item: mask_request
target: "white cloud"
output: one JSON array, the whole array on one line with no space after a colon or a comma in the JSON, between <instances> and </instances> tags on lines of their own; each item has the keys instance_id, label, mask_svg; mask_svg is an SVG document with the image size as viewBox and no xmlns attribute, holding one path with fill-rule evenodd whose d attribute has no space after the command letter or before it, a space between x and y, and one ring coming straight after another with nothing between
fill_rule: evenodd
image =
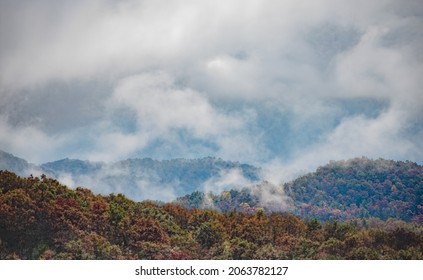
<instances>
[{"instance_id":1,"label":"white cloud","mask_svg":"<svg viewBox=\"0 0 423 280\"><path fill-rule=\"evenodd\" d=\"M187 129L196 137L206 137L216 135L229 130L238 129L243 126L243 121L220 112L212 107L205 96L191 89L180 89L175 86L171 78L162 72L157 74L143 74L124 79L116 89L113 101L117 101L119 105L125 106L136 113L139 128L154 133L165 133L172 129Z\"/></svg>"},{"instance_id":2,"label":"white cloud","mask_svg":"<svg viewBox=\"0 0 423 280\"><path fill-rule=\"evenodd\" d=\"M243 111L232 114L217 108L208 100L206 95L191 89L177 86L172 77L163 72L152 72L129 77L122 80L117 87L109 103L113 110L129 110L135 114L136 133L128 135L121 135L124 141L129 137L133 140L128 147L133 147L133 151L142 148L155 140L168 141L178 140L177 134L181 131L187 133L190 138L209 142L215 146L215 153L224 157L237 159L242 158L245 153L249 153L251 159L255 159L259 156L255 147L256 137L249 134L247 124L254 121L254 115ZM190 141L182 146L191 146Z\"/></svg>"},{"instance_id":3,"label":"white cloud","mask_svg":"<svg viewBox=\"0 0 423 280\"><path fill-rule=\"evenodd\" d=\"M224 191L227 191L231 189L242 189L243 187L251 185L253 182L242 175L242 170L235 168L234 169L226 170L221 171L219 175L213 177L208 180L201 186L201 190L205 193L211 192L214 194L219 194Z\"/></svg>"},{"instance_id":4,"label":"white cloud","mask_svg":"<svg viewBox=\"0 0 423 280\"><path fill-rule=\"evenodd\" d=\"M74 175L67 173L61 173L57 174L59 181L69 187L74 188L80 186L89 188L95 193L99 193L104 195L108 195L112 193L117 194L121 193L136 201L151 200L171 201L177 197L176 192L177 181L172 184L167 184L160 182L160 178L152 172L147 174L144 170L141 174L136 173L135 175L128 169L123 166L119 166L116 164L106 164L101 166L98 170L87 175L82 174Z\"/></svg>"},{"instance_id":5,"label":"white cloud","mask_svg":"<svg viewBox=\"0 0 423 280\"><path fill-rule=\"evenodd\" d=\"M422 79L423 71L422 9L420 1L407 0L349 1L322 0L318 1L230 1L222 5L212 1L77 1L0 1L0 117L1 148L36 162L69 156L108 161L141 155L153 151L158 158L175 155L190 157L213 155L228 159L261 163L291 169L308 169L332 159L365 155L375 157L422 160L421 142L423 115ZM351 105L357 98L383 104L382 109L361 109ZM279 154L272 145L278 140L287 147ZM258 123L261 115L275 116L264 123ZM281 122L287 122L283 129L274 129ZM271 145L265 143L270 134L272 138ZM91 83L101 85L93 90Z\"/></svg>"},{"instance_id":6,"label":"white cloud","mask_svg":"<svg viewBox=\"0 0 423 280\"><path fill-rule=\"evenodd\" d=\"M423 145L414 138L405 138L403 130L406 125L404 116L398 116L399 112L391 110L383 113L374 119L367 118L363 116L357 116L345 119L332 131L318 143L307 148L299 150L292 161L284 162L276 160L267 164L264 169L263 175L266 179L274 184L278 184L289 181L300 175L310 171L314 171L318 166L323 165L332 160L341 160L364 156L375 159L380 158L419 161L423 156ZM421 137L421 133L416 135Z\"/></svg>"},{"instance_id":7,"label":"white cloud","mask_svg":"<svg viewBox=\"0 0 423 280\"><path fill-rule=\"evenodd\" d=\"M55 150L66 143L66 137L62 137L57 135L47 135L35 127L27 125L23 126L10 126L6 117L0 115L0 145L1 149L15 154L32 162L38 162L47 158L56 151Z\"/></svg>"}]
</instances>

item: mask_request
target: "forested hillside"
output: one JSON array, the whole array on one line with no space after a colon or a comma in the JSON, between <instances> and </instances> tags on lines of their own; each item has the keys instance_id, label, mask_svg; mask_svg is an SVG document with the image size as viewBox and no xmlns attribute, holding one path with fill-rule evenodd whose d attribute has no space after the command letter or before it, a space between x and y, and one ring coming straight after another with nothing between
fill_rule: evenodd
<instances>
[{"instance_id":1,"label":"forested hillside","mask_svg":"<svg viewBox=\"0 0 423 280\"><path fill-rule=\"evenodd\" d=\"M390 220L385 222L372 219L343 223L335 222L321 223L316 220L303 221L289 214L271 213L261 210L251 214L235 212L220 213L212 210L186 209L180 206L169 204L159 206L149 202L135 202L122 195L96 195L84 188L70 189L47 177L21 178L10 172L0 171L0 259L423 259L423 229L420 225Z\"/></svg>"},{"instance_id":2,"label":"forested hillside","mask_svg":"<svg viewBox=\"0 0 423 280\"><path fill-rule=\"evenodd\" d=\"M284 211L305 219L311 219L315 218L322 222L331 220L346 221L352 219L365 219L373 217L383 220L393 218L408 222L412 221L423 224L423 167L415 163L378 159L357 158L351 160L334 162L318 168L315 172L309 173L281 186L272 186L269 193L269 183L265 182L251 187L227 191L219 194L195 192L177 199L175 203L190 208L211 208L223 212L230 211L253 212L262 207L267 211ZM270 204L261 197L263 191L268 191L270 196L275 196L274 202ZM278 202L277 196L281 197Z\"/></svg>"},{"instance_id":3,"label":"forested hillside","mask_svg":"<svg viewBox=\"0 0 423 280\"><path fill-rule=\"evenodd\" d=\"M295 213L305 218L314 217L325 220L332 219L343 219L377 217L384 220L392 218L423 223L423 167L415 163L379 159L374 161L366 158L358 158L353 160L333 162L317 169L317 171L303 176L284 186L286 193L292 198L296 207Z\"/></svg>"},{"instance_id":4,"label":"forested hillside","mask_svg":"<svg viewBox=\"0 0 423 280\"><path fill-rule=\"evenodd\" d=\"M250 165L213 158L193 159L154 160L146 158L142 159L128 159L112 163L94 162L71 159L65 159L44 164L38 166L0 150L0 170L8 170L23 176L43 173L62 182L69 182L71 187L84 186L99 194L122 193L128 198L138 201L149 199L165 201L170 201L176 196L175 204L188 208L213 209L222 212L235 211L245 213L253 213L262 208L268 212L286 212L305 219L317 219L321 221L337 220L342 221L374 217L383 220L392 218L423 224L423 167L413 162L378 159L357 158L345 161L335 161L320 167L314 172L309 173L283 185L274 185L269 182L261 181L261 169Z\"/></svg>"}]
</instances>

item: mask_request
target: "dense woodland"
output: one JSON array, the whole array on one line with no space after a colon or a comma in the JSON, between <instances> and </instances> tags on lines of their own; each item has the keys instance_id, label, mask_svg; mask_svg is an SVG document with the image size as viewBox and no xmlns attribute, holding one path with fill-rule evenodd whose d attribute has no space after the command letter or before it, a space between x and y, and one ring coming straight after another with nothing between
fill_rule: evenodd
<instances>
[{"instance_id":1,"label":"dense woodland","mask_svg":"<svg viewBox=\"0 0 423 280\"><path fill-rule=\"evenodd\" d=\"M296 214L304 218L316 217L321 220L346 220L354 218L362 218L377 217L383 220L391 218L400 219L408 222L412 221L423 224L423 167L415 163L380 159L372 160L365 158L358 158L346 161L337 161L321 167L314 172L301 177L285 185L285 191L292 199L296 206Z\"/></svg>"},{"instance_id":2,"label":"dense woodland","mask_svg":"<svg viewBox=\"0 0 423 280\"><path fill-rule=\"evenodd\" d=\"M315 219L302 220L290 214L268 212L258 208L254 213L228 212L219 212L212 210L189 209L173 204L156 205L150 202L133 202L121 194L104 196L93 194L90 190L83 188L70 189L47 177L37 177L21 178L10 172L0 170L0 259L423 259L423 228L421 224L389 219L385 221L374 218L363 218L346 222L329 221L321 222Z\"/></svg>"},{"instance_id":3,"label":"dense woodland","mask_svg":"<svg viewBox=\"0 0 423 280\"><path fill-rule=\"evenodd\" d=\"M408 222L423 224L423 167L415 163L379 159L375 160L364 158L358 158L345 161L337 161L321 167L314 172L302 176L291 182L284 184L283 191L277 192L273 195L286 196L284 210L304 220L315 219L322 221L347 221L353 219L367 219L375 217L385 221L389 219L397 219ZM209 193L195 192L178 199L175 203L188 208L212 208L222 212L233 211L248 213L255 213L260 207L268 212L275 211L280 212L281 205L264 203L257 194L260 194L259 188L268 188L268 182L252 187L227 191L217 195Z\"/></svg>"}]
</instances>

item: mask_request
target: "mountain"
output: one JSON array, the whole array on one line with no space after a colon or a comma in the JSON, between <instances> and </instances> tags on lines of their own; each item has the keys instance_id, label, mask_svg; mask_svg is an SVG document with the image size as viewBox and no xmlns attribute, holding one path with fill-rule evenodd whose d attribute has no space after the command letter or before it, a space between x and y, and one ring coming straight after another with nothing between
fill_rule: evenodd
<instances>
[{"instance_id":1,"label":"mountain","mask_svg":"<svg viewBox=\"0 0 423 280\"><path fill-rule=\"evenodd\" d=\"M103 163L95 163L88 161L84 161L76 159L69 159L68 158L60 160L43 164L40 166L42 170L52 173L58 176L62 173L66 173L74 175L82 175L91 174L100 170L104 165Z\"/></svg>"},{"instance_id":2,"label":"mountain","mask_svg":"<svg viewBox=\"0 0 423 280\"><path fill-rule=\"evenodd\" d=\"M0 152L0 170L9 170L21 176L38 175L43 173L71 187L86 186L96 192L104 194L113 193L122 193L134 200L170 200L198 190L205 190L219 192L223 189L228 189L260 181L260 169L251 165L208 157L200 159L188 159L154 160L150 158L138 159L129 159L111 163L84 161L77 159L64 159L46 163L36 166L5 152Z\"/></svg>"},{"instance_id":3,"label":"mountain","mask_svg":"<svg viewBox=\"0 0 423 280\"><path fill-rule=\"evenodd\" d=\"M28 163L26 160L19 158L9 153L3 152L5 151L0 150L0 170L8 170L13 172L21 176L26 176L32 173L33 172L38 173L41 171L40 170L36 165Z\"/></svg>"},{"instance_id":4,"label":"mountain","mask_svg":"<svg viewBox=\"0 0 423 280\"><path fill-rule=\"evenodd\" d=\"M175 203L186 207L193 208L199 207L216 209L223 212L228 211L254 212L263 207L267 211L279 211L288 212L304 219L317 219L322 221L333 220L345 220L369 218L373 217L385 220L392 218L410 222L423 223L423 167L415 163L380 159L372 160L365 158L357 158L345 161L335 161L319 168L314 172L302 176L291 182L286 183L282 186L273 186L267 182L236 190L226 191L219 194L206 194L197 192L178 198Z\"/></svg>"},{"instance_id":5,"label":"mountain","mask_svg":"<svg viewBox=\"0 0 423 280\"><path fill-rule=\"evenodd\" d=\"M139 200L146 199L154 199L165 200L170 197L181 196L197 190L202 190L209 182L220 183L230 176L235 176L237 180L230 180L224 188L230 189L234 184L256 182L260 180L260 169L250 165L227 161L210 157L199 159L188 159L154 160L150 158L138 159L129 159L112 163L103 163L66 159L40 165L42 169L54 174L55 178L69 177L75 185L84 185L102 193L121 192L133 199Z\"/></svg>"},{"instance_id":6,"label":"mountain","mask_svg":"<svg viewBox=\"0 0 423 280\"><path fill-rule=\"evenodd\" d=\"M344 161L334 161L283 185L277 186L267 182L261 182L260 169L253 166L209 157L201 159L188 159L154 160L149 158L139 159L129 159L112 163L93 162L74 159L65 159L36 166L5 152L0 152L0 169L6 169L22 176L44 174L72 187L85 186L98 193L104 194L113 193L123 193L128 197L137 201L148 200L174 201L174 203L188 208L209 208L224 212L235 211L254 214L260 207L269 212L288 212L304 219L316 218L322 221L331 220L345 220L375 217L384 220L392 218L423 223L423 167L414 162L377 159L357 158Z\"/></svg>"},{"instance_id":7,"label":"mountain","mask_svg":"<svg viewBox=\"0 0 423 280\"><path fill-rule=\"evenodd\" d=\"M60 260L115 259L246 259L417 259L423 259L423 226L398 222L394 224L388 222L366 227L351 223L334 222L320 223L315 220L306 222L293 216L279 213L267 214L263 211L257 211L254 215L232 212L221 213L211 210L187 209L172 204L156 205L150 202L135 202L122 195L98 195L85 188L70 189L47 176L22 178L10 172L0 170L0 260L9 259L56 259Z\"/></svg>"},{"instance_id":8,"label":"mountain","mask_svg":"<svg viewBox=\"0 0 423 280\"><path fill-rule=\"evenodd\" d=\"M284 185L286 194L292 198L296 207L295 213L303 217L317 217L321 219L342 219L376 217L385 220L389 218L395 218L407 221L415 221L423 223L423 167L410 161L372 160L365 158L357 158L352 160L332 162L327 165L320 167L314 172L301 177Z\"/></svg>"}]
</instances>

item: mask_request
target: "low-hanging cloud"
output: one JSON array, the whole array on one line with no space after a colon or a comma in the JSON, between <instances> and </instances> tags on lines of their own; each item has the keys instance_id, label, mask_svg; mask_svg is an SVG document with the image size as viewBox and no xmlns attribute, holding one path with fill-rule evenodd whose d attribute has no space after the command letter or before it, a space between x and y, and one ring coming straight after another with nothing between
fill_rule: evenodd
<instances>
[{"instance_id":1,"label":"low-hanging cloud","mask_svg":"<svg viewBox=\"0 0 423 280\"><path fill-rule=\"evenodd\" d=\"M208 193L219 194L225 191L231 190L232 189L236 190L240 190L246 186L249 186L256 182L245 177L242 172L239 168L233 168L235 169L222 170L218 176L215 176L203 183L200 190L207 194Z\"/></svg>"},{"instance_id":2,"label":"low-hanging cloud","mask_svg":"<svg viewBox=\"0 0 423 280\"><path fill-rule=\"evenodd\" d=\"M222 210L219 206L215 204L214 199L215 195L220 195L224 197L226 192L233 190L244 192L248 192L253 198L254 207L263 207L268 210L273 211L283 212L291 210L293 206L291 198L286 195L283 187L279 184L275 184L268 181L257 182L257 181L246 178L240 169L234 168L236 169L224 170L217 176L215 176L203 183L200 189L205 194L202 202L201 207L206 208L210 208L218 210ZM264 174L260 174L272 180L275 178L270 178L269 170L266 170ZM277 179L281 179L280 174L277 174Z\"/></svg>"},{"instance_id":3,"label":"low-hanging cloud","mask_svg":"<svg viewBox=\"0 0 423 280\"><path fill-rule=\"evenodd\" d=\"M177 197L177 191L178 182L165 183L161 182L160 178L153 172L143 172L140 174L132 174L131 170L122 166L118 166L115 164L103 164L97 171L86 174L72 174L64 172L60 172L55 175L60 182L71 188L82 187L88 187L95 193L99 193L104 195L115 194L123 194L129 198L136 201L150 200L167 201L171 201Z\"/></svg>"}]
</instances>

